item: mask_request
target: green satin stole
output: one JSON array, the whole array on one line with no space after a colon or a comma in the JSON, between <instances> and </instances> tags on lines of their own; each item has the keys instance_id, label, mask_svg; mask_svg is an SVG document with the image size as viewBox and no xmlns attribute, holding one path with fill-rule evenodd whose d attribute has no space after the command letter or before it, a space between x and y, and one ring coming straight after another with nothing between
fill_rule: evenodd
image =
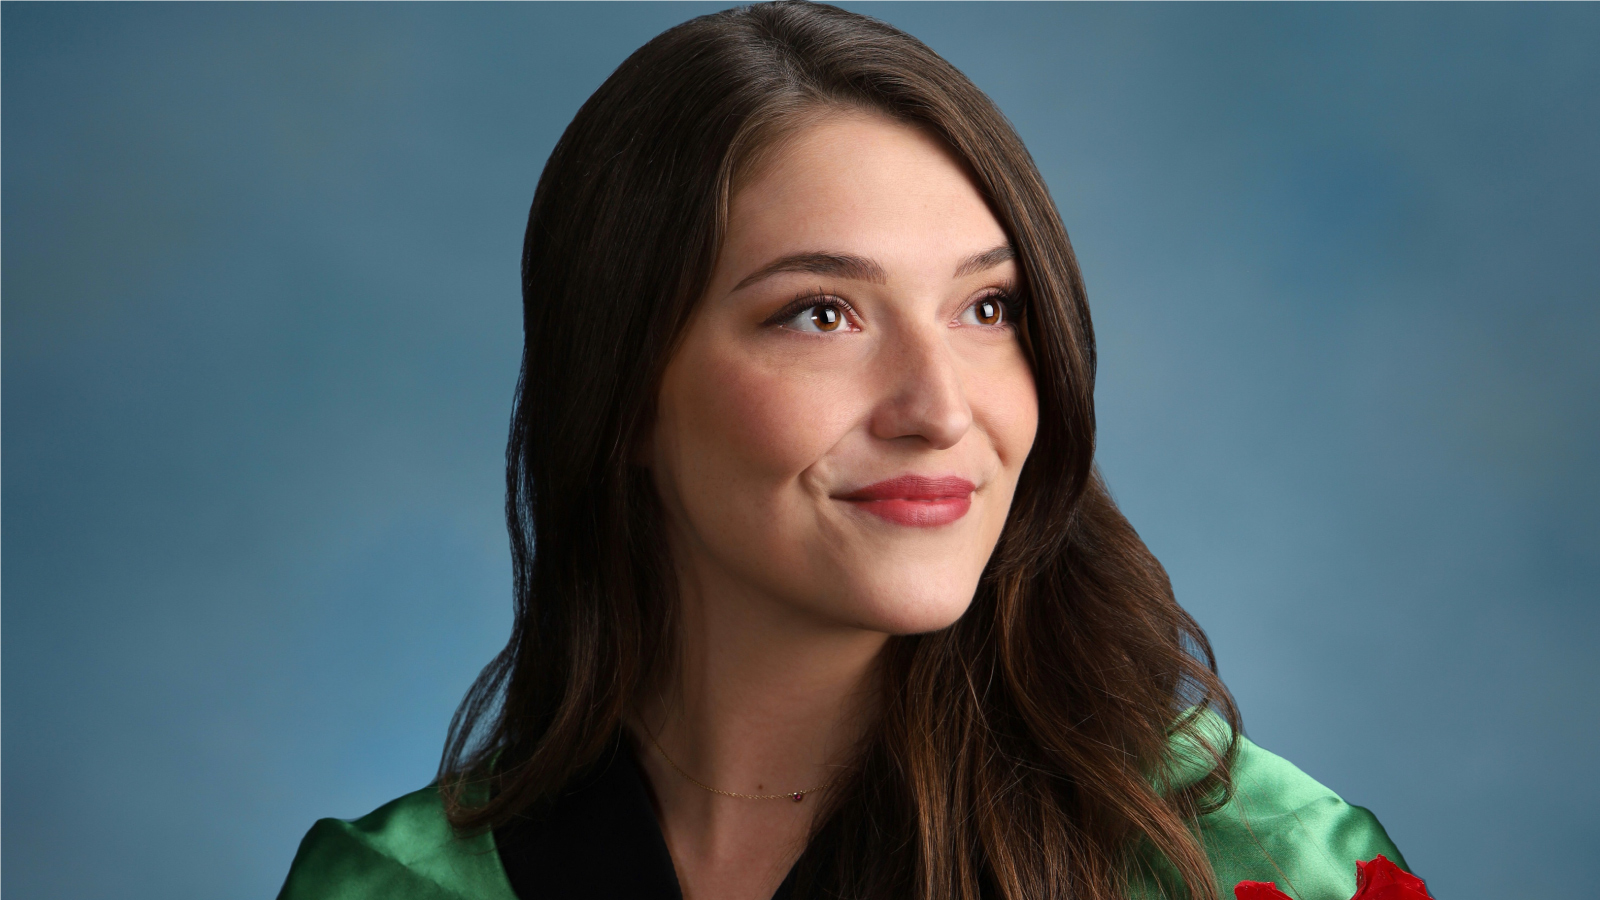
<instances>
[{"instance_id":1,"label":"green satin stole","mask_svg":"<svg viewBox=\"0 0 1600 900\"><path fill-rule=\"evenodd\" d=\"M1224 807L1199 819L1196 828L1215 870L1219 897L1231 900L1233 886L1242 880L1270 881L1298 900L1350 900L1355 891L1355 862L1382 854L1406 869L1406 863L1375 817L1364 808L1349 805L1290 763L1241 737L1233 775L1235 794ZM431 787L400 798L355 821L320 819L303 839L278 900L515 900L490 834L459 840L446 822L438 792ZM1160 898L1159 880L1140 874L1130 894L1137 898ZM1186 749L1175 745L1176 756L1182 761Z\"/></svg>"}]
</instances>

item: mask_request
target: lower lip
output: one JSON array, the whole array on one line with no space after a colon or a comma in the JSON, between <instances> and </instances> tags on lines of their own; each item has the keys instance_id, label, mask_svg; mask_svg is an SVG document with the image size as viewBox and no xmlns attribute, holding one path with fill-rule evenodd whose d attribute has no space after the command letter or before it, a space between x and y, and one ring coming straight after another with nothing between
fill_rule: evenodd
<instances>
[{"instance_id":1,"label":"lower lip","mask_svg":"<svg viewBox=\"0 0 1600 900\"><path fill-rule=\"evenodd\" d=\"M926 500L896 499L846 501L861 509L894 524L911 527L937 527L955 522L967 513L971 505L970 495L955 497L948 497Z\"/></svg>"}]
</instances>

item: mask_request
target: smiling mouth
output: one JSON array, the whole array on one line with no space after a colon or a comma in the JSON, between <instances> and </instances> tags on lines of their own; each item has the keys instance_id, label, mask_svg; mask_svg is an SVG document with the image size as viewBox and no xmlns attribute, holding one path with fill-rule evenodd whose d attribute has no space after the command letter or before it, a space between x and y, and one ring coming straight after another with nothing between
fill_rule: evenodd
<instances>
[{"instance_id":1,"label":"smiling mouth","mask_svg":"<svg viewBox=\"0 0 1600 900\"><path fill-rule=\"evenodd\" d=\"M971 496L976 486L968 480L957 477L928 477L909 475L879 482L835 498L853 505L893 524L911 527L937 527L955 522L967 513L971 505Z\"/></svg>"}]
</instances>

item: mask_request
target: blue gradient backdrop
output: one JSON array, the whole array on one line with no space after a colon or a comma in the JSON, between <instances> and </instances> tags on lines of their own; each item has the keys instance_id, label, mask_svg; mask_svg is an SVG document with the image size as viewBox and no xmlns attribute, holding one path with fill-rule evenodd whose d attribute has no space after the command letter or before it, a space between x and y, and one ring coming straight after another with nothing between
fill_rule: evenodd
<instances>
[{"instance_id":1,"label":"blue gradient backdrop","mask_svg":"<svg viewBox=\"0 0 1600 900\"><path fill-rule=\"evenodd\" d=\"M258 898L274 894L302 833L317 816L354 816L429 780L452 706L507 632L509 576L500 512L502 447L520 346L517 265L523 217L546 153L581 102L632 48L705 6L7 5L3 9L4 891L10 899ZM1115 493L1211 636L1253 736L1379 817L1440 897L1583 896L1594 888L1600 542L1600 7L1594 6L881 6L868 9L926 40L985 88L1021 130L1054 192L1084 265L1102 343L1102 464Z\"/></svg>"}]
</instances>

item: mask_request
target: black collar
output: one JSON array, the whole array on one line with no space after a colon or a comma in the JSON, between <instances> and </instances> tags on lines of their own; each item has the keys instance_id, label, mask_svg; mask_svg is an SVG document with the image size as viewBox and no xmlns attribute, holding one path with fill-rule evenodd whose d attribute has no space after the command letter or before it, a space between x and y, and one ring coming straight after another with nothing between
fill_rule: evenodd
<instances>
[{"instance_id":1,"label":"black collar","mask_svg":"<svg viewBox=\"0 0 1600 900\"><path fill-rule=\"evenodd\" d=\"M551 804L494 831L496 847L511 886L519 900L682 900L682 894L670 854L660 829L645 779L627 741L617 738L595 766L579 778ZM794 875L791 871L772 900L790 900Z\"/></svg>"}]
</instances>

